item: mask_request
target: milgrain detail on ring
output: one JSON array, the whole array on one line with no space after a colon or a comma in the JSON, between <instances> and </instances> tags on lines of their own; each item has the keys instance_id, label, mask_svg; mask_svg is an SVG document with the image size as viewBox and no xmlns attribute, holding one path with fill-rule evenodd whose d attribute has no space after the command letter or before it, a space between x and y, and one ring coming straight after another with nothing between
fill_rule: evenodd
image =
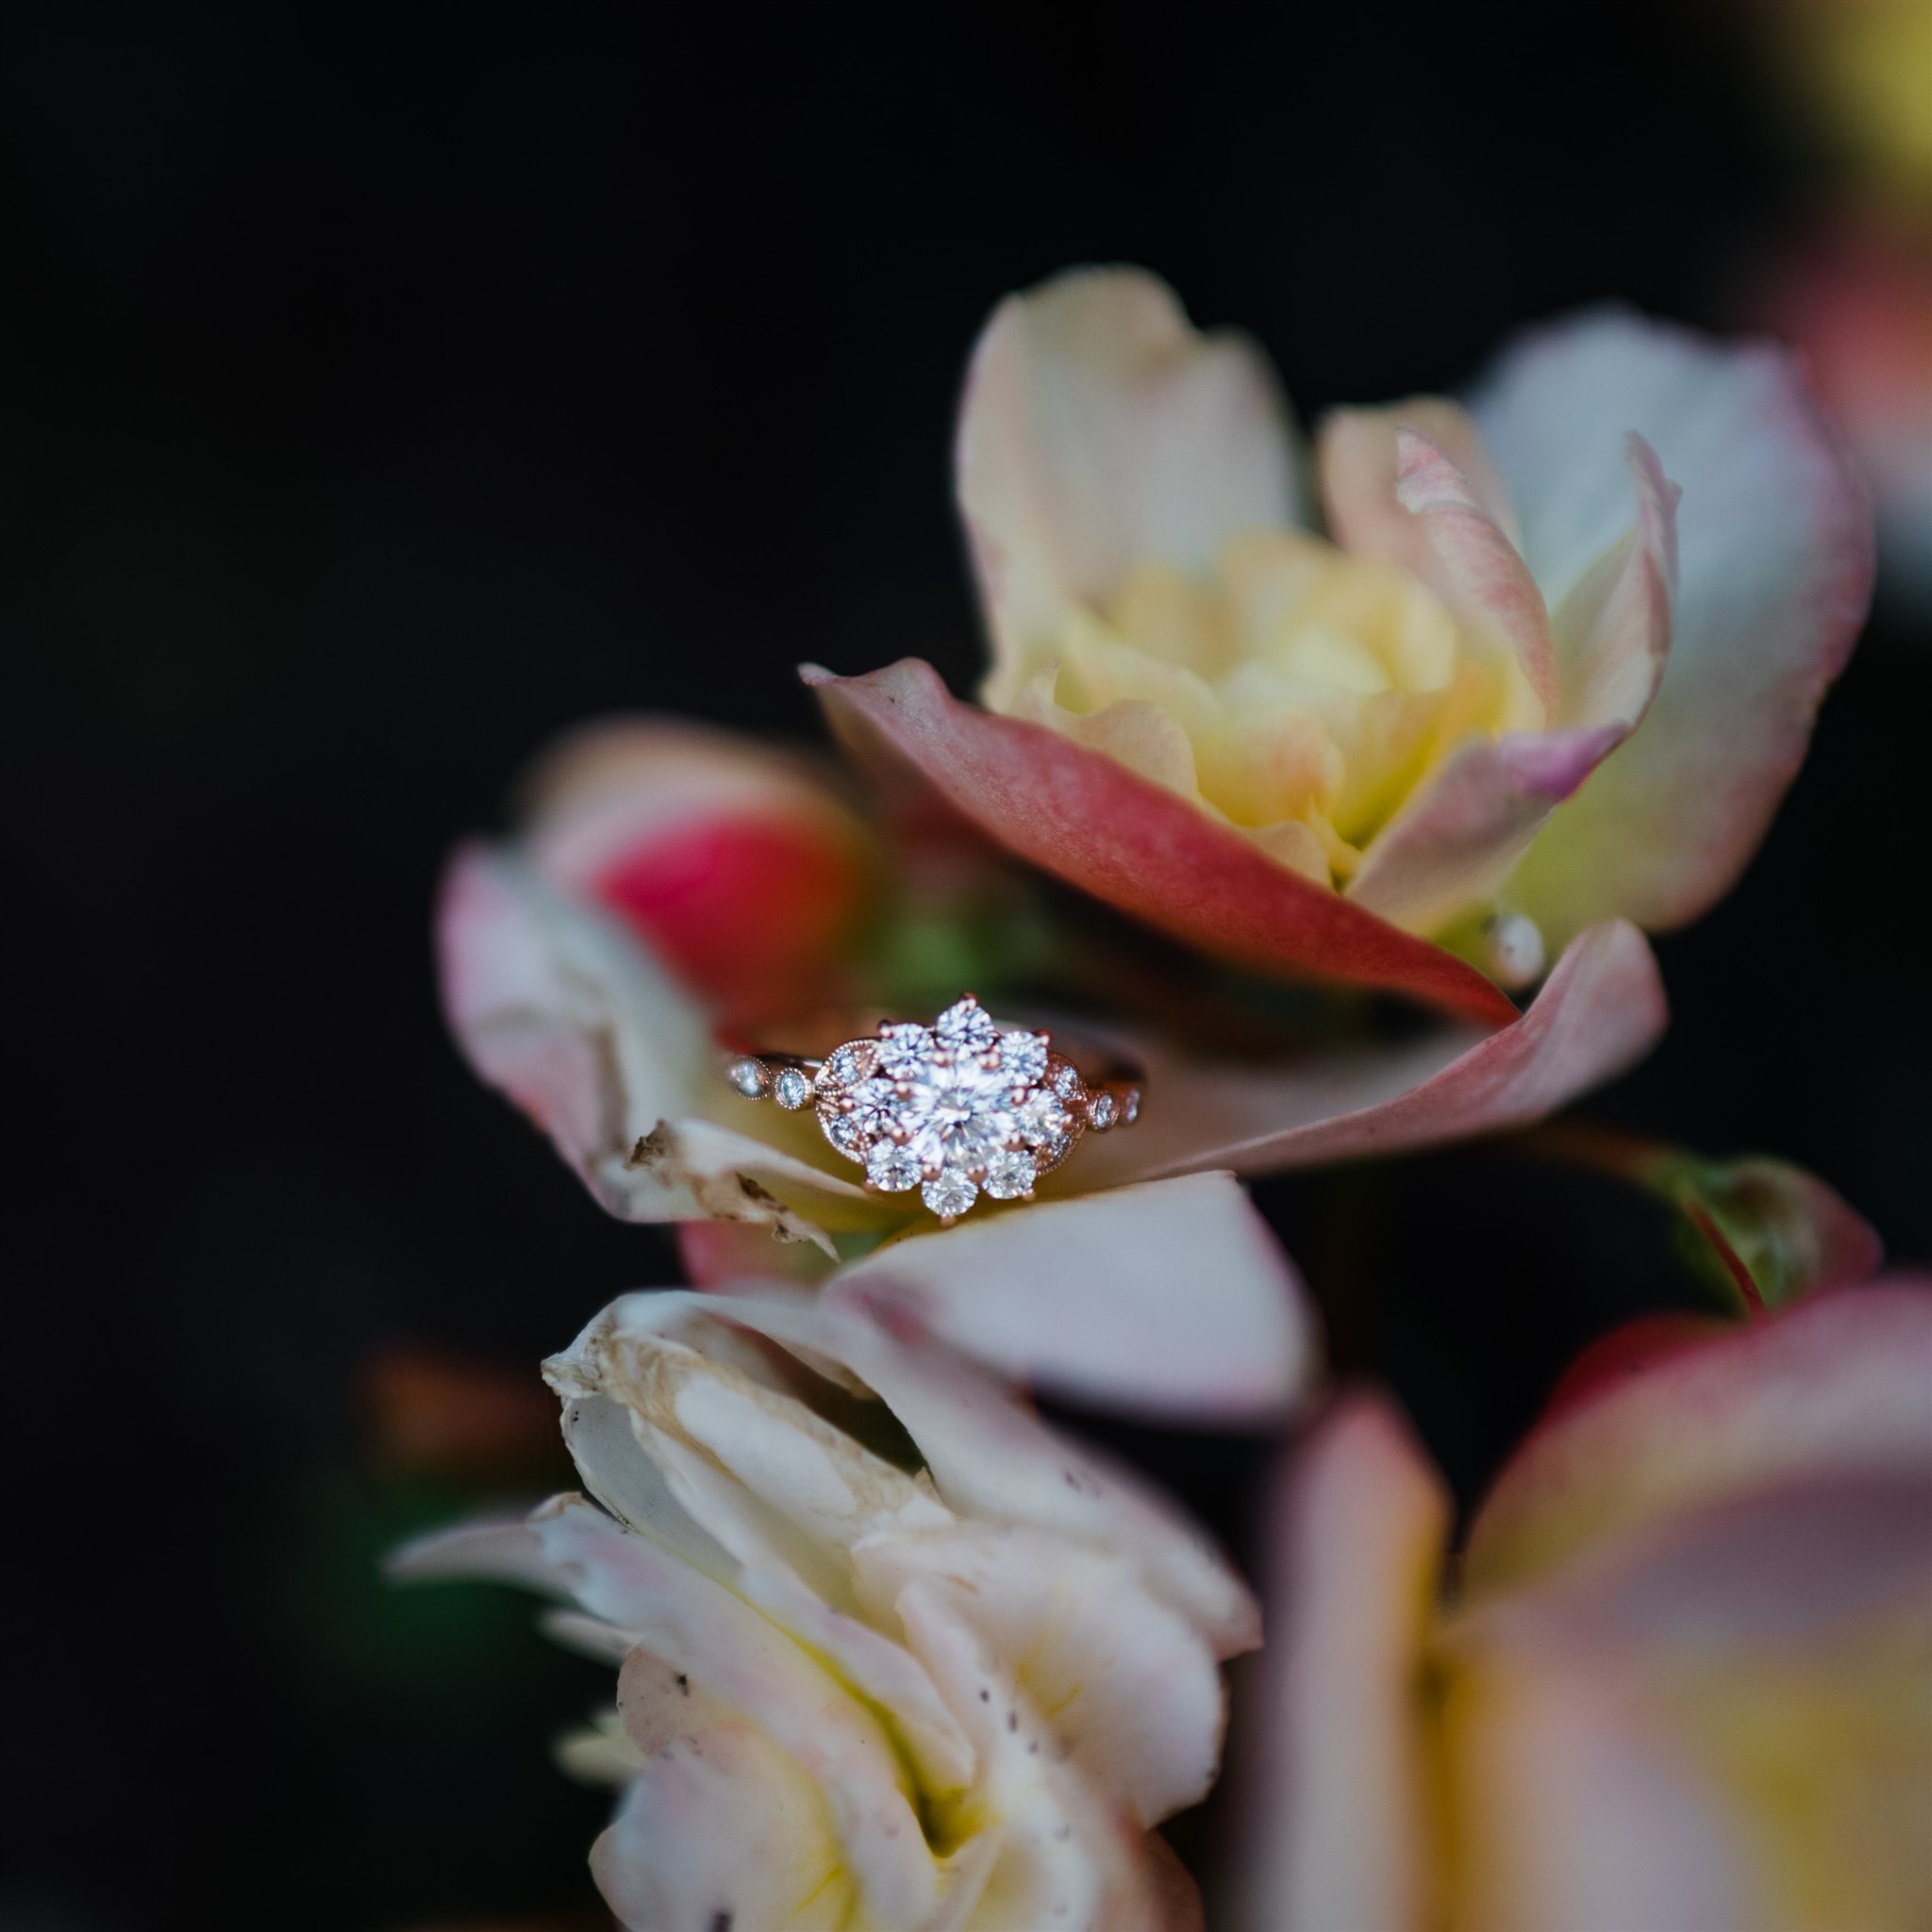
<instances>
[{"instance_id":1,"label":"milgrain detail on ring","mask_svg":"<svg viewBox=\"0 0 1932 1932\"><path fill-rule=\"evenodd\" d=\"M968 1211L982 1195L994 1200L1031 1200L1037 1181L1065 1161L1084 1133L1132 1124L1140 1112L1141 1091L1131 1078L1091 1083L1046 1032L999 1024L968 993L940 1014L931 1026L897 1021L837 1047L821 1060L778 1054L744 1054L731 1060L724 1078L741 1096L796 1110L812 1106L826 1140L839 1154L865 1168L867 1189L891 1194L919 1191L925 1206L947 1224Z\"/></svg>"}]
</instances>

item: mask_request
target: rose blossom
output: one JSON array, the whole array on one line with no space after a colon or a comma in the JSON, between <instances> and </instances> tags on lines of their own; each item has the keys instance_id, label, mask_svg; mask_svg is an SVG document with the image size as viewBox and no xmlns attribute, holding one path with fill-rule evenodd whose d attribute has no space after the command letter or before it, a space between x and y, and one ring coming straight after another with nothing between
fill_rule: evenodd
<instances>
[{"instance_id":1,"label":"rose blossom","mask_svg":"<svg viewBox=\"0 0 1932 1932\"><path fill-rule=\"evenodd\" d=\"M1191 1887L1151 1827L1203 1794L1216 1773L1224 1720L1218 1660L1258 1641L1250 1594L1200 1536L1136 1481L1043 1426L999 1388L941 1349L894 1336L856 1313L783 1298L663 1292L621 1299L544 1371L563 1400L565 1435L594 1502L560 1496L521 1524L463 1528L430 1539L397 1560L404 1576L498 1575L545 1588L577 1606L552 1620L557 1635L621 1663L618 1721L575 1757L618 1768L628 1788L591 1860L603 1894L627 1927L989 1927L1055 1925L1115 1932L1198 1925Z\"/></svg>"},{"instance_id":2,"label":"rose blossom","mask_svg":"<svg viewBox=\"0 0 1932 1932\"><path fill-rule=\"evenodd\" d=\"M1663 1347L1619 1336L1519 1449L1476 1515L1458 1562L1444 1566L1451 1501L1391 1403L1370 1392L1344 1399L1292 1458L1270 1522L1274 1575L1270 1654L1242 1714L1250 1745L1242 1843L1225 1923L1257 1932L1549 1932L1549 1927L1718 1932L1907 1932L1932 1916L1932 1294L1924 1282L1840 1289L1753 1325Z\"/></svg>"},{"instance_id":3,"label":"rose blossom","mask_svg":"<svg viewBox=\"0 0 1932 1932\"><path fill-rule=\"evenodd\" d=\"M1311 488L1268 369L1242 338L1195 334L1167 287L1138 270L1074 271L1000 306L976 348L958 426L958 485L994 648L981 710L957 704L918 659L850 680L809 670L835 725L864 757L919 773L951 806L1030 861L1191 941L1256 964L1405 991L1476 1018L1507 1020L1508 1003L1441 940L1517 986L1589 927L1621 917L1656 930L1695 918L1736 880L1803 756L1815 707L1846 656L1868 601L1872 543L1866 504L1786 358L1606 310L1532 333L1478 387L1468 408L1436 398L1334 413L1323 426ZM1304 526L1302 498L1320 494L1326 535Z\"/></svg>"}]
</instances>

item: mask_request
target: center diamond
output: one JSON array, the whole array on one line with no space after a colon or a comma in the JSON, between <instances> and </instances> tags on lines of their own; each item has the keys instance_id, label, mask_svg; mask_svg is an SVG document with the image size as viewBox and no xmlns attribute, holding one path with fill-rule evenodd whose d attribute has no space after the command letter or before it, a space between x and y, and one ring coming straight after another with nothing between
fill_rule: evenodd
<instances>
[{"instance_id":1,"label":"center diamond","mask_svg":"<svg viewBox=\"0 0 1932 1932\"><path fill-rule=\"evenodd\" d=\"M869 1185L891 1193L920 1188L927 1208L948 1221L968 1210L983 1191L995 1200L1029 1196L1037 1178L1065 1157L1076 1129L1048 1083L1073 1072L1041 1034L998 1028L970 994L941 1014L931 1028L898 1022L882 1028L877 1040L848 1041L826 1059L817 1084L821 1122L827 1138L840 1152L865 1165Z\"/></svg>"}]
</instances>

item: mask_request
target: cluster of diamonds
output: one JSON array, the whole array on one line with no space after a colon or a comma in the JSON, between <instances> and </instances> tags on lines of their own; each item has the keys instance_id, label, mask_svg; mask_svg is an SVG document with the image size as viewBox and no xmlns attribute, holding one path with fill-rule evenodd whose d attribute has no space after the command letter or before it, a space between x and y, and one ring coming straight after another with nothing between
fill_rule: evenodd
<instances>
[{"instance_id":1,"label":"cluster of diamonds","mask_svg":"<svg viewBox=\"0 0 1932 1932\"><path fill-rule=\"evenodd\" d=\"M835 1150L865 1167L868 1185L888 1193L919 1191L927 1208L948 1222L968 1211L982 1193L995 1200L1029 1199L1037 1180L1063 1161L1083 1130L1113 1125L1124 1114L1111 1092L1090 1092L1076 1068L1052 1048L1046 1033L1000 1028L969 993L941 1014L932 1026L891 1023L875 1037L846 1041L826 1057L813 1078L789 1068L767 1089L781 1105L794 1109L814 1103L821 1126Z\"/></svg>"}]
</instances>

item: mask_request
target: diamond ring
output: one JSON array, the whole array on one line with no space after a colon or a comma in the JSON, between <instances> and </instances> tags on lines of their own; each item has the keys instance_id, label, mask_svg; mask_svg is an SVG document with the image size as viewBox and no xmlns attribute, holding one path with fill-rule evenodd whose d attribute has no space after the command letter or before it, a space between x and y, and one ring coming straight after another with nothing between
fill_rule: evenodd
<instances>
[{"instance_id":1,"label":"diamond ring","mask_svg":"<svg viewBox=\"0 0 1932 1932\"><path fill-rule=\"evenodd\" d=\"M894 1193L920 1190L924 1205L947 1225L968 1211L982 1193L995 1200L1030 1200L1037 1181L1065 1161L1084 1133L1132 1124L1141 1111L1141 1091L1138 1072L1118 1062L1090 1077L1052 1043L1051 1034L995 1024L969 992L940 1015L932 1025L889 1022L871 1037L849 1040L821 1058L758 1050L732 1058L724 1077L741 1095L795 1111L813 1107L825 1139L840 1155L864 1167L868 1190Z\"/></svg>"}]
</instances>

